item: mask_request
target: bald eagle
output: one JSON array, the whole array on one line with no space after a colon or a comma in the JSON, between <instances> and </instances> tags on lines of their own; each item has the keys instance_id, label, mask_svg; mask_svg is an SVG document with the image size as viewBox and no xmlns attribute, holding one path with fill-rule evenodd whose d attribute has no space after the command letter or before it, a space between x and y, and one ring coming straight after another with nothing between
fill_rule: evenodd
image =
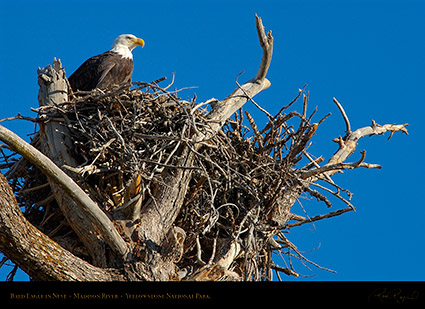
<instances>
[{"instance_id":1,"label":"bald eagle","mask_svg":"<svg viewBox=\"0 0 425 309\"><path fill-rule=\"evenodd\" d=\"M133 69L133 59L132 50L136 47L141 45L143 47L145 43L142 39L130 34L122 34L114 40L111 50L96 56L90 58L83 63L68 79L71 87L73 91L89 91L96 88L103 89L113 85L120 85L124 83L131 82L131 78Z\"/></svg>"}]
</instances>

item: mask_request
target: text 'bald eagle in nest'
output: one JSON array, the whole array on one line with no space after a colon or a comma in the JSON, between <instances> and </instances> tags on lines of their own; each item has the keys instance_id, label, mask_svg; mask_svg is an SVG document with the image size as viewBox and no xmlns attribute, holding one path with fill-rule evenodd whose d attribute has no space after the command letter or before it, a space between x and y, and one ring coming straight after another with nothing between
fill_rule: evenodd
<instances>
[{"instance_id":1,"label":"text 'bald eagle in nest'","mask_svg":"<svg viewBox=\"0 0 425 309\"><path fill-rule=\"evenodd\" d=\"M144 46L144 41L131 34L124 34L117 37L113 43L111 50L96 56L90 58L83 63L68 79L71 87L73 91L89 91L96 88L105 89L113 85L120 85L131 81L133 69L133 59L132 50L138 46Z\"/></svg>"}]
</instances>

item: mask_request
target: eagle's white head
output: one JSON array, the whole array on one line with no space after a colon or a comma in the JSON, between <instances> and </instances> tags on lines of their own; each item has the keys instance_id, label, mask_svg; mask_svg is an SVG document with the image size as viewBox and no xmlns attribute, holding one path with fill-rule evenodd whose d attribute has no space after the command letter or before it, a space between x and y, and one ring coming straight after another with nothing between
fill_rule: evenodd
<instances>
[{"instance_id":1,"label":"eagle's white head","mask_svg":"<svg viewBox=\"0 0 425 309\"><path fill-rule=\"evenodd\" d=\"M123 34L119 36L113 42L111 51L115 52L119 54L125 58L130 58L132 60L133 56L131 52L135 47L140 46L144 47L145 43L143 40L131 34Z\"/></svg>"}]
</instances>

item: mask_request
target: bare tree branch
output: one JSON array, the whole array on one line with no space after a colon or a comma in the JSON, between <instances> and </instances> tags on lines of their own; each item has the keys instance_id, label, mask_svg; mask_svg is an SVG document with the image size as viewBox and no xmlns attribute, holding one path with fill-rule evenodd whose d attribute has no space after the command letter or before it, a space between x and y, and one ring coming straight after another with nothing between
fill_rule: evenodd
<instances>
[{"instance_id":1,"label":"bare tree branch","mask_svg":"<svg viewBox=\"0 0 425 309\"><path fill-rule=\"evenodd\" d=\"M260 92L270 87L271 83L266 77L272 57L273 49L273 37L270 30L267 35L266 35L261 18L255 15L258 35L261 46L263 50L263 54L260 66L255 77L246 83L236 88L234 92L228 96L225 100L217 102L213 107L209 115L212 122L211 126L214 132L221 128L225 121L251 98Z\"/></svg>"},{"instance_id":2,"label":"bare tree branch","mask_svg":"<svg viewBox=\"0 0 425 309\"><path fill-rule=\"evenodd\" d=\"M304 224L313 222L321 220L327 218L329 218L337 216L349 211L352 211L353 209L352 207L348 207L346 208L340 209L324 215L318 215L304 220L299 222L287 224L283 227L285 228L289 228L302 225Z\"/></svg>"},{"instance_id":3,"label":"bare tree branch","mask_svg":"<svg viewBox=\"0 0 425 309\"><path fill-rule=\"evenodd\" d=\"M365 151L362 151L362 156L358 162L350 163L343 163L327 164L321 167L316 168L303 173L300 178L305 179L318 175L325 173L337 171L345 169L354 169L359 167L372 168L381 169L382 167L381 166L377 164L373 164L365 163L363 161L365 157Z\"/></svg>"},{"instance_id":4,"label":"bare tree branch","mask_svg":"<svg viewBox=\"0 0 425 309\"><path fill-rule=\"evenodd\" d=\"M373 121L371 126L364 127L356 130L348 135L345 139L335 139L334 141L339 143L339 148L337 152L332 156L327 164L330 165L330 164L341 163L345 161L355 150L357 145L358 140L366 136L378 135L382 135L389 131L391 133L390 137L396 132L400 131L405 134L408 134L406 127L408 124L397 125L393 124L386 124L382 126L377 124ZM333 174L337 171L330 173Z\"/></svg>"},{"instance_id":5,"label":"bare tree branch","mask_svg":"<svg viewBox=\"0 0 425 309\"><path fill-rule=\"evenodd\" d=\"M351 132L351 126L349 120L343 107L338 101L336 98L333 98L334 103L336 104L341 113L346 124L346 135L349 135Z\"/></svg>"},{"instance_id":6,"label":"bare tree branch","mask_svg":"<svg viewBox=\"0 0 425 309\"><path fill-rule=\"evenodd\" d=\"M263 26L262 19L255 13L257 31L261 47L263 48L263 55L260 67L258 71L256 76L253 81L259 81L265 79L271 62L273 50L273 39L271 29L266 35L265 31L265 27Z\"/></svg>"},{"instance_id":7,"label":"bare tree branch","mask_svg":"<svg viewBox=\"0 0 425 309\"><path fill-rule=\"evenodd\" d=\"M397 125L391 124L387 124L382 126L377 124L373 121L371 126L364 127L356 130L347 135L344 139L340 137L334 140L339 144L339 148L335 154L331 157L326 165L304 172L301 175L300 179L305 179L311 182L317 181L319 175L322 175L328 179L333 175L339 171L346 168L355 168L359 167L374 168L380 168L380 165L363 163L364 153L358 162L352 163L344 163L345 160L355 151L358 140L365 136L380 135L384 134L389 131L391 133L390 137L396 132L400 131L407 135L408 133L406 127L408 124ZM270 220L274 221L282 227L291 218L292 214L289 212L292 206L304 191L303 185L295 181L294 184L284 190L276 201L277 206L270 212L269 216ZM355 210L351 206L350 209Z\"/></svg>"}]
</instances>

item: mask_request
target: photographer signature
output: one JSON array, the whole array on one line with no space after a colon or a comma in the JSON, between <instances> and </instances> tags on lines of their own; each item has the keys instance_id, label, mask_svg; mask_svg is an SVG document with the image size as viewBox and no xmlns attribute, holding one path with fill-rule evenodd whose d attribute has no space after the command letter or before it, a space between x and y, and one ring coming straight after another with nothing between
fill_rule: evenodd
<instances>
[{"instance_id":1,"label":"photographer signature","mask_svg":"<svg viewBox=\"0 0 425 309\"><path fill-rule=\"evenodd\" d=\"M407 301L417 300L419 297L419 293L416 289L409 294L404 294L401 288L388 289L386 288L378 288L371 293L368 298L369 302L377 299L382 303L386 302L390 302L403 303Z\"/></svg>"}]
</instances>

